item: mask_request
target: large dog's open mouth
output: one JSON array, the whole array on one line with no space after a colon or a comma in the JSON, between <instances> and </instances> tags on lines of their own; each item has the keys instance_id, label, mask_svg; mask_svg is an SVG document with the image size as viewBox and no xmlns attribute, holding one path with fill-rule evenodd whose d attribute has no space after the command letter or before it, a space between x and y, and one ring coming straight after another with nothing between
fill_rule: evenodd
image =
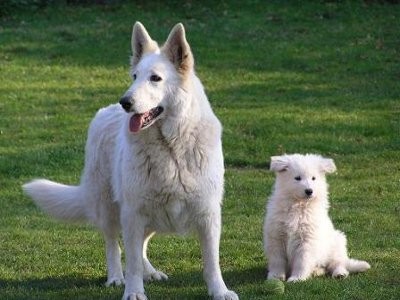
<instances>
[{"instance_id":1,"label":"large dog's open mouth","mask_svg":"<svg viewBox=\"0 0 400 300\"><path fill-rule=\"evenodd\" d=\"M129 128L132 133L136 133L143 129L144 129L150 126L157 120L164 110L162 106L158 106L144 113L140 114L135 114L130 118L129 127Z\"/></svg>"}]
</instances>

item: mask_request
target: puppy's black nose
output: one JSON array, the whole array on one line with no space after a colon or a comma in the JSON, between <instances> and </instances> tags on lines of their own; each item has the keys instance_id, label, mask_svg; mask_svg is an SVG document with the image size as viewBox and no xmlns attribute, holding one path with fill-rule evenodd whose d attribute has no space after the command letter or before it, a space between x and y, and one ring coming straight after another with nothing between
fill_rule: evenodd
<instances>
[{"instance_id":1,"label":"puppy's black nose","mask_svg":"<svg viewBox=\"0 0 400 300\"><path fill-rule=\"evenodd\" d=\"M122 107L125 111L129 112L132 106L131 98L129 96L125 96L121 98L119 102Z\"/></svg>"},{"instance_id":2,"label":"puppy's black nose","mask_svg":"<svg viewBox=\"0 0 400 300\"><path fill-rule=\"evenodd\" d=\"M306 189L305 188L305 193L307 196L311 196L313 194L313 190L310 188Z\"/></svg>"}]
</instances>

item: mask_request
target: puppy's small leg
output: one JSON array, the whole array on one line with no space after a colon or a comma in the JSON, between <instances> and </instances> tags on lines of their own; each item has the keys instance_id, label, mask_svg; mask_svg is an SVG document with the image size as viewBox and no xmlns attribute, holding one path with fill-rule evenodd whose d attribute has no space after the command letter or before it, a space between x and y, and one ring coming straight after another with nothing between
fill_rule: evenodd
<instances>
[{"instance_id":1,"label":"puppy's small leg","mask_svg":"<svg viewBox=\"0 0 400 300\"><path fill-rule=\"evenodd\" d=\"M219 264L219 247L221 227L220 213L215 213L202 224L199 224L198 229L202 252L204 268L203 272L205 280L207 284L209 294L213 297L214 300L237 300L239 299L235 292L228 290L223 280Z\"/></svg>"},{"instance_id":2,"label":"puppy's small leg","mask_svg":"<svg viewBox=\"0 0 400 300\"><path fill-rule=\"evenodd\" d=\"M285 254L285 250L280 240L272 241L270 240L266 248L266 252L268 260L268 279L273 279L286 280L286 272L287 260Z\"/></svg>"},{"instance_id":3,"label":"puppy's small leg","mask_svg":"<svg viewBox=\"0 0 400 300\"><path fill-rule=\"evenodd\" d=\"M313 258L308 254L306 252L304 249L299 249L295 255L292 262L291 276L288 278L288 282L292 282L303 281L307 279L311 276L313 270L315 269L316 265Z\"/></svg>"},{"instance_id":4,"label":"puppy's small leg","mask_svg":"<svg viewBox=\"0 0 400 300\"><path fill-rule=\"evenodd\" d=\"M328 268L332 275L332 277L337 278L341 277L343 278L348 276L349 272L346 267L346 261L348 261L347 246L347 240L345 234L338 230L334 230L334 246L331 250L331 260L329 263Z\"/></svg>"}]
</instances>

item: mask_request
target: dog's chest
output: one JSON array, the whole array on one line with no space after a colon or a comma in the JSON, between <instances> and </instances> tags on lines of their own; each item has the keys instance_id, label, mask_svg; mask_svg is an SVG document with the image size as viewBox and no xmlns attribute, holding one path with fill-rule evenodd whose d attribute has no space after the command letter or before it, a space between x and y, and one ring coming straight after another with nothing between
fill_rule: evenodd
<instances>
[{"instance_id":1,"label":"dog's chest","mask_svg":"<svg viewBox=\"0 0 400 300\"><path fill-rule=\"evenodd\" d=\"M303 205L299 204L300 205L295 205L291 207L288 211L288 216L286 220L285 225L288 236L288 238L294 240L299 240L297 239L303 240L308 238L314 234L315 228L313 213L309 208Z\"/></svg>"},{"instance_id":2,"label":"dog's chest","mask_svg":"<svg viewBox=\"0 0 400 300\"><path fill-rule=\"evenodd\" d=\"M193 192L201 179L203 161L198 159L198 157L203 157L203 151L201 147L191 147L191 145L182 146L177 149L173 149L164 145L165 144L159 142L136 148L133 169L141 188L154 191L157 195L157 199L166 195L166 198L175 197L179 195L186 198L188 194Z\"/></svg>"},{"instance_id":3,"label":"dog's chest","mask_svg":"<svg viewBox=\"0 0 400 300\"><path fill-rule=\"evenodd\" d=\"M200 192L204 176L201 163L196 158L196 153L201 152L201 149L192 149L189 151L176 152L162 145L156 143L144 148L136 148L135 158L132 165L135 179L133 191L133 197L138 203L141 214L147 217L148 222L151 229L161 232L171 232L184 233L191 229L193 222L201 208L203 199Z\"/></svg>"},{"instance_id":4,"label":"dog's chest","mask_svg":"<svg viewBox=\"0 0 400 300\"><path fill-rule=\"evenodd\" d=\"M143 206L143 210L148 217L148 227L158 232L172 232L180 234L184 234L190 230L191 230L193 222L191 222L192 218L195 213L191 210L191 206L184 200L171 197L171 198L164 202L159 201Z\"/></svg>"}]
</instances>

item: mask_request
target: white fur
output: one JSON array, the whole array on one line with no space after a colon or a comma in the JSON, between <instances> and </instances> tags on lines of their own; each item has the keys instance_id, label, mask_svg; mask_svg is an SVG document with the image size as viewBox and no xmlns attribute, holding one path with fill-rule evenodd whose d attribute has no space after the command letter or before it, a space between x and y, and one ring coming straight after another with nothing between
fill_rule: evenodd
<instances>
[{"instance_id":1,"label":"white fur","mask_svg":"<svg viewBox=\"0 0 400 300\"><path fill-rule=\"evenodd\" d=\"M371 267L367 262L348 258L345 234L335 229L328 215L329 204L328 199L328 185L325 178L325 174L334 172L336 168L333 160L310 154L305 155L296 154L271 157L270 169L276 172L276 180L272 194L267 205L267 212L264 224L264 248L268 261L268 278L292 281L304 281L312 275L321 275L328 271L333 277L345 277L351 272L363 272Z\"/></svg>"},{"instance_id":2,"label":"white fur","mask_svg":"<svg viewBox=\"0 0 400 300\"><path fill-rule=\"evenodd\" d=\"M66 220L76 220L85 219L97 226L103 233L105 238L108 273L107 285L126 283L123 299L145 299L143 280L156 280L167 279L167 275L151 266L146 254L147 243L154 232L170 232L185 233L192 230L198 233L201 243L204 265L204 275L209 294L215 299L239 299L235 293L228 290L222 278L219 263L219 244L221 228L221 210L224 170L221 140L221 126L210 106L200 81L194 72L192 54L186 40L183 26L179 24L174 27L165 45L161 48L152 40L143 26L138 21L134 27L132 37L133 52L132 73L136 78L123 97L133 103L128 113L116 104L99 110L89 128L86 150L85 166L80 185L76 187L62 185L44 180L37 180L24 185L24 189L49 215ZM135 133L129 131L129 121L134 114L141 114L157 106L163 107L164 111L152 125ZM123 276L118 238L121 228L126 252L126 272ZM152 81L150 77L157 74L162 80Z\"/></svg>"}]
</instances>

